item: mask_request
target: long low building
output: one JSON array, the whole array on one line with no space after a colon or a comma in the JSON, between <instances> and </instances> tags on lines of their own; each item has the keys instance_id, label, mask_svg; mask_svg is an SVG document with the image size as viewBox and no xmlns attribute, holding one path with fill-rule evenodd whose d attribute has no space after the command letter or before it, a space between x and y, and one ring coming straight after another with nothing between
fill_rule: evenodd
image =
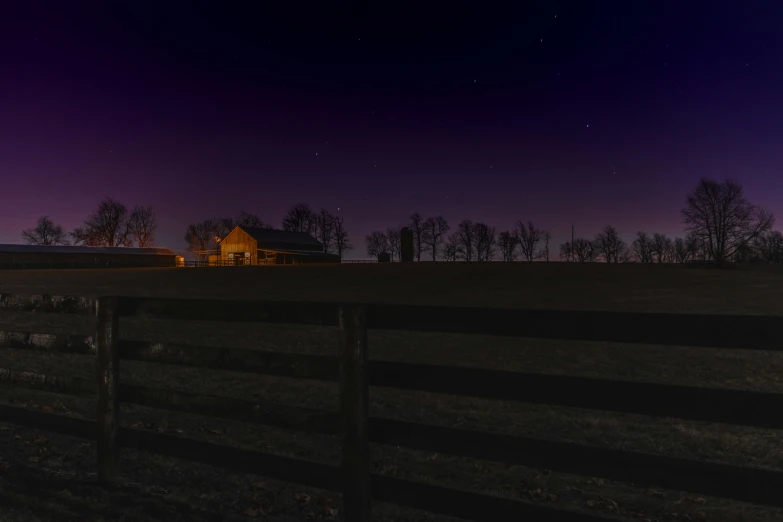
<instances>
[{"instance_id":1,"label":"long low building","mask_svg":"<svg viewBox=\"0 0 783 522\"><path fill-rule=\"evenodd\" d=\"M0 248L0 269L26 269L39 268L43 269L64 268L118 268L141 267L175 267L177 262L177 256L175 252L165 248L96 247L78 246L51 246L29 245L3 244Z\"/></svg>"}]
</instances>

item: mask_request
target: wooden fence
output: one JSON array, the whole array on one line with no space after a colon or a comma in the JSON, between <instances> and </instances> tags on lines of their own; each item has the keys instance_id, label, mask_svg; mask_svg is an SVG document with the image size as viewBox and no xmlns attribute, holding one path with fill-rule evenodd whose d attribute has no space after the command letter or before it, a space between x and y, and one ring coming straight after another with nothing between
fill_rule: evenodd
<instances>
[{"instance_id":1,"label":"wooden fence","mask_svg":"<svg viewBox=\"0 0 783 522\"><path fill-rule=\"evenodd\" d=\"M88 298L4 296L0 300L0 309L96 314L96 337L2 332L0 344L9 347L54 350L71 353L96 354L97 381L0 369L0 382L59 393L98 393L98 406L96 423L0 404L0 421L86 438L97 437L99 479L109 481L119 477L118 447L128 447L249 473L262 473L267 477L343 493L344 520L354 522L371 520L371 501L378 500L472 520L598 521L611 519L597 515L410 481L370 472L370 443L375 443L630 482L638 486L666 488L783 508L783 472L596 447L369 417L368 386L393 388L771 428L783 428L783 394L719 389L392 362L368 361L367 328L402 330L761 350L783 350L783 317L654 314L574 311L554 311L281 302L252 302L114 297ZM124 359L340 382L341 411L333 413L298 407L258 408L254 402L119 384L119 363ZM342 436L342 464L338 467L119 426L117 417L121 402L279 427ZM121 317L287 323L338 326L340 343L335 357L121 340L119 327Z\"/></svg>"}]
</instances>

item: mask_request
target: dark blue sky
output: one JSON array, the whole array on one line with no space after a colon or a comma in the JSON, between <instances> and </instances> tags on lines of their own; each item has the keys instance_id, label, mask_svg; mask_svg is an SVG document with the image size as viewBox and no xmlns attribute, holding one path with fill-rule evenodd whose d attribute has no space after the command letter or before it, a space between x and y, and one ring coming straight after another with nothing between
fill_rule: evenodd
<instances>
[{"instance_id":1,"label":"dark blue sky","mask_svg":"<svg viewBox=\"0 0 783 522\"><path fill-rule=\"evenodd\" d=\"M686 193L701 176L733 177L743 182L751 199L781 215L783 139L783 5L773 2L507 2L489 8L481 2L455 2L427 8L420 3L378 2L370 7L310 3L280 8L279 3L129 2L3 2L0 8L0 170L4 187L0 215L0 242L19 242L19 232L46 213L69 229L79 224L103 196L112 196L128 204L153 204L159 216L158 244L181 250L187 223L247 209L276 226L288 205L302 201L343 214L357 249L347 257L364 257L363 236L373 229L404 225L410 212L445 215L454 226L461 219L481 220L502 229L527 218L552 231L557 243L570 237L570 226L590 237L608 222L629 235L640 229L676 234L681 230L679 211Z\"/></svg>"}]
</instances>

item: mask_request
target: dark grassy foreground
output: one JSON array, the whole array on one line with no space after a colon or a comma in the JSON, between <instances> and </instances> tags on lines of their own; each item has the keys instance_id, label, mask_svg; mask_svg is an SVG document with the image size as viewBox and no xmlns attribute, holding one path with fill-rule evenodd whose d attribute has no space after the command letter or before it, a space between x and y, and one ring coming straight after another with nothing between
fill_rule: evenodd
<instances>
[{"instance_id":1,"label":"dark grassy foreground","mask_svg":"<svg viewBox=\"0 0 783 522\"><path fill-rule=\"evenodd\" d=\"M0 272L0 289L3 293L108 294L270 299L356 300L398 303L517 307L770 314L783 313L783 273L769 269L718 271L671 266L457 265L387 266L372 265L116 271ZM94 486L94 444L0 424L0 515L10 520L339 520L340 496L266 480L261 476L237 475L215 468L125 451L121 463L123 482L111 490ZM783 355L777 353L394 332L370 331L370 358L752 390L782 391ZM783 436L775 431L555 407L467 399L412 392L372 389L372 415L736 464L782 469ZM373 471L500 495L613 514L629 520L688 520L743 521L783 520L783 511L675 492L652 490L590 478L377 446ZM123 361L121 368L122 382L276 403L338 409L337 385ZM128 406L122 410L122 424L336 464L340 456L338 439ZM122 323L123 337L138 339L335 355L336 330L285 326L132 322ZM93 378L93 357L1 349L0 367ZM87 418L94 419L94 400L0 388L0 401ZM89 333L89 324L80 318L54 315L22 316L2 316L2 328L21 328L45 320L67 331ZM381 504L376 511L380 520L446 520Z\"/></svg>"}]
</instances>

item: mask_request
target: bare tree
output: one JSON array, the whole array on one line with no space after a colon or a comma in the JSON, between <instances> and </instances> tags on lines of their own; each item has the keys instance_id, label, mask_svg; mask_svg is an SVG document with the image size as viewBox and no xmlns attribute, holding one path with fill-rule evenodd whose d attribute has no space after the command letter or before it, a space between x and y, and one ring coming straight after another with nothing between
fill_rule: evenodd
<instances>
[{"instance_id":1,"label":"bare tree","mask_svg":"<svg viewBox=\"0 0 783 522\"><path fill-rule=\"evenodd\" d=\"M490 261L495 258L497 245L496 238L496 229L483 223L478 222L473 224L473 234L475 241L475 254L476 261Z\"/></svg>"},{"instance_id":2,"label":"bare tree","mask_svg":"<svg viewBox=\"0 0 783 522\"><path fill-rule=\"evenodd\" d=\"M248 212L241 210L237 216L232 221L234 226L230 228L233 230L234 227L239 226L243 228L269 228L258 215Z\"/></svg>"},{"instance_id":3,"label":"bare tree","mask_svg":"<svg viewBox=\"0 0 783 522\"><path fill-rule=\"evenodd\" d=\"M427 219L423 225L422 238L422 242L429 247L432 257L432 261L436 261L439 249L444 242L446 234L450 229L447 220L442 216L435 216Z\"/></svg>"},{"instance_id":4,"label":"bare tree","mask_svg":"<svg viewBox=\"0 0 783 522\"><path fill-rule=\"evenodd\" d=\"M384 233L379 231L375 231L365 237L366 247L366 251L368 256L378 259L381 253L389 252L388 236Z\"/></svg>"},{"instance_id":5,"label":"bare tree","mask_svg":"<svg viewBox=\"0 0 783 522\"><path fill-rule=\"evenodd\" d=\"M211 219L204 222L188 225L184 238L188 245L188 250L192 253L196 255L199 261L207 261L207 252L214 239L214 224Z\"/></svg>"},{"instance_id":6,"label":"bare tree","mask_svg":"<svg viewBox=\"0 0 783 522\"><path fill-rule=\"evenodd\" d=\"M721 183L703 177L695 189L688 195L682 212L688 231L701 239L710 260L720 265L731 258L739 248L745 246L758 236L771 229L774 222L774 216L760 207L752 204L748 201L740 184L732 180L727 180Z\"/></svg>"},{"instance_id":7,"label":"bare tree","mask_svg":"<svg viewBox=\"0 0 783 522\"><path fill-rule=\"evenodd\" d=\"M129 239L129 216L127 208L121 203L111 198L106 198L99 205L97 210L86 220L84 224L72 233L75 242L92 246L103 246L110 247L127 246Z\"/></svg>"},{"instance_id":8,"label":"bare tree","mask_svg":"<svg viewBox=\"0 0 783 522\"><path fill-rule=\"evenodd\" d=\"M516 260L516 253L518 242L518 238L515 232L507 231L502 231L498 237L498 244L502 260L508 262Z\"/></svg>"},{"instance_id":9,"label":"bare tree","mask_svg":"<svg viewBox=\"0 0 783 522\"><path fill-rule=\"evenodd\" d=\"M655 233L652 240L651 252L655 259L658 263L673 262L675 256L674 251L674 245L671 239L663 234Z\"/></svg>"},{"instance_id":10,"label":"bare tree","mask_svg":"<svg viewBox=\"0 0 783 522\"><path fill-rule=\"evenodd\" d=\"M283 218L282 225L282 229L286 231L299 232L305 232L312 233L314 226L314 213L309 205L304 203L299 203L292 206L287 212Z\"/></svg>"},{"instance_id":11,"label":"bare tree","mask_svg":"<svg viewBox=\"0 0 783 522\"><path fill-rule=\"evenodd\" d=\"M354 249L350 241L346 230L344 226L344 221L342 217L335 217L334 224L334 243L337 254L342 261L343 254L348 251Z\"/></svg>"},{"instance_id":12,"label":"bare tree","mask_svg":"<svg viewBox=\"0 0 783 522\"><path fill-rule=\"evenodd\" d=\"M135 243L138 247L143 248L153 246L157 227L156 216L151 206L136 206L131 212L128 223L129 244Z\"/></svg>"},{"instance_id":13,"label":"bare tree","mask_svg":"<svg viewBox=\"0 0 783 522\"><path fill-rule=\"evenodd\" d=\"M468 262L476 260L476 245L475 230L473 222L470 220L463 220L458 226L453 236L455 238L457 246L457 256Z\"/></svg>"},{"instance_id":14,"label":"bare tree","mask_svg":"<svg viewBox=\"0 0 783 522\"><path fill-rule=\"evenodd\" d=\"M626 244L619 236L615 228L608 224L596 237L593 242L596 249L605 262L610 263L618 263L627 260L628 252Z\"/></svg>"},{"instance_id":15,"label":"bare tree","mask_svg":"<svg viewBox=\"0 0 783 522\"><path fill-rule=\"evenodd\" d=\"M419 263L421 261L422 247L424 243L425 227L425 222L422 217L417 211L410 216L411 223L409 225L413 233L413 237L416 259Z\"/></svg>"},{"instance_id":16,"label":"bare tree","mask_svg":"<svg viewBox=\"0 0 783 522\"><path fill-rule=\"evenodd\" d=\"M212 238L212 242L209 246L209 250L213 250L217 249L220 242L237 226L235 219L230 217L228 218L217 218L208 220L203 222L211 227Z\"/></svg>"},{"instance_id":17,"label":"bare tree","mask_svg":"<svg viewBox=\"0 0 783 522\"><path fill-rule=\"evenodd\" d=\"M392 262L396 257L399 261L401 254L401 228L389 227L386 231L387 242L390 255Z\"/></svg>"},{"instance_id":18,"label":"bare tree","mask_svg":"<svg viewBox=\"0 0 783 522\"><path fill-rule=\"evenodd\" d=\"M54 246L59 245L68 245L67 235L61 226L55 225L51 219L46 215L38 219L35 229L27 229L22 232L22 238L27 244L34 245Z\"/></svg>"},{"instance_id":19,"label":"bare tree","mask_svg":"<svg viewBox=\"0 0 783 522\"><path fill-rule=\"evenodd\" d=\"M335 217L325 209L321 208L318 213L313 215L312 220L315 237L322 243L324 253L331 253L334 246L333 243L333 239L335 223Z\"/></svg>"},{"instance_id":20,"label":"bare tree","mask_svg":"<svg viewBox=\"0 0 783 522\"><path fill-rule=\"evenodd\" d=\"M526 223L519 221L517 227L517 232L519 239L519 246L524 260L531 262L537 257L537 246L541 239L543 231L535 227L531 220Z\"/></svg>"},{"instance_id":21,"label":"bare tree","mask_svg":"<svg viewBox=\"0 0 783 522\"><path fill-rule=\"evenodd\" d=\"M575 261L574 250L573 243L569 241L560 245L560 258L566 260L566 262L571 262Z\"/></svg>"},{"instance_id":22,"label":"bare tree","mask_svg":"<svg viewBox=\"0 0 783 522\"><path fill-rule=\"evenodd\" d=\"M457 261L459 254L460 249L459 242L456 232L449 237L445 242L443 250L443 256L445 261Z\"/></svg>"},{"instance_id":23,"label":"bare tree","mask_svg":"<svg viewBox=\"0 0 783 522\"><path fill-rule=\"evenodd\" d=\"M781 264L783 261L783 234L778 231L768 231L761 234L755 238L751 246L752 253L748 261L761 262L771 264Z\"/></svg>"},{"instance_id":24,"label":"bare tree","mask_svg":"<svg viewBox=\"0 0 783 522\"><path fill-rule=\"evenodd\" d=\"M674 253L675 259L677 263L685 263L689 260L690 254L688 251L686 242L683 238L677 237L674 241Z\"/></svg>"},{"instance_id":25,"label":"bare tree","mask_svg":"<svg viewBox=\"0 0 783 522\"><path fill-rule=\"evenodd\" d=\"M594 262L596 258L596 249L593 241L583 238L578 238L573 241L572 250L572 256L577 262L581 263Z\"/></svg>"},{"instance_id":26,"label":"bare tree","mask_svg":"<svg viewBox=\"0 0 783 522\"><path fill-rule=\"evenodd\" d=\"M647 233L642 231L639 231L635 240L632 242L631 247L634 258L641 263L649 263L653 262L653 258L652 245L653 241Z\"/></svg>"}]
</instances>

